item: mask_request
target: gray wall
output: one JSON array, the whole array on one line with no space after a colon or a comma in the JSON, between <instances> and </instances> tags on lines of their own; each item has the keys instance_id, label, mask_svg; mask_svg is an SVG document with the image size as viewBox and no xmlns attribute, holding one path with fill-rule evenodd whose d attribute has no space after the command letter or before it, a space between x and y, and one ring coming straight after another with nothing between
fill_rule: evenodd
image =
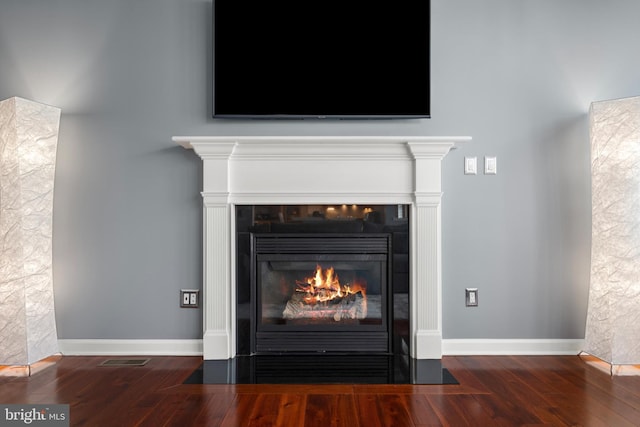
<instances>
[{"instance_id":1,"label":"gray wall","mask_svg":"<svg viewBox=\"0 0 640 427\"><path fill-rule=\"evenodd\" d=\"M447 156L444 167L443 234L444 338L583 338L589 276L590 236L590 191L587 113L590 101L640 94L640 57L638 53L640 3L634 0L432 0L432 120L364 122L260 122L210 120L211 0L3 0L0 15L0 100L17 95L63 108L58 154L54 218L54 276L59 338L184 339L201 337L201 312L178 307L178 289L201 286L201 241L200 162L194 154L171 143L172 135L471 135L474 141ZM498 176L463 176L463 156L498 156ZM479 308L464 308L464 287L479 287Z\"/></svg>"}]
</instances>

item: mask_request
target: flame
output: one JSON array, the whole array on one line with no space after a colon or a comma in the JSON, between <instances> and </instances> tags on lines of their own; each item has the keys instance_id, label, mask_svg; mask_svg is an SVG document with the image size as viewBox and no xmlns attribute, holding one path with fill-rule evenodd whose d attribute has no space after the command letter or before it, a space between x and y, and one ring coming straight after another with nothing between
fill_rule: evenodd
<instances>
[{"instance_id":1,"label":"flame","mask_svg":"<svg viewBox=\"0 0 640 427\"><path fill-rule=\"evenodd\" d=\"M313 304L330 301L336 298L340 298L360 292L364 296L366 293L366 287L362 284L357 283L341 285L338 276L335 272L333 267L323 270L321 266L317 264L314 276L307 278L303 281L296 281L297 288L295 292L301 292L306 295L302 299L308 304Z\"/></svg>"}]
</instances>

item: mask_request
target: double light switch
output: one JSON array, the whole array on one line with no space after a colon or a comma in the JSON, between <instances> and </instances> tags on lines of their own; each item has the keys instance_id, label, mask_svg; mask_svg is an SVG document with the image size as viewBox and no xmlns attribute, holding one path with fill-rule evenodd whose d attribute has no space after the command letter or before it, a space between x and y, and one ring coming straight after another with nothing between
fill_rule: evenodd
<instances>
[{"instance_id":1,"label":"double light switch","mask_svg":"<svg viewBox=\"0 0 640 427\"><path fill-rule=\"evenodd\" d=\"M484 156L484 174L489 175L497 175L497 158L494 156ZM464 173L468 175L477 175L477 157L465 157L464 162Z\"/></svg>"}]
</instances>

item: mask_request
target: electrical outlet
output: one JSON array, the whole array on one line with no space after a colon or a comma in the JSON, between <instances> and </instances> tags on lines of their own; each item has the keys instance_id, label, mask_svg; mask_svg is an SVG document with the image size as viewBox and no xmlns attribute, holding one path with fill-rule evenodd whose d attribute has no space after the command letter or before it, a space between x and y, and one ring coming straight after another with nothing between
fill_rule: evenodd
<instances>
[{"instance_id":1,"label":"electrical outlet","mask_svg":"<svg viewBox=\"0 0 640 427\"><path fill-rule=\"evenodd\" d=\"M476 288L466 288L465 293L465 302L467 307L474 307L478 306L478 289Z\"/></svg>"},{"instance_id":2,"label":"electrical outlet","mask_svg":"<svg viewBox=\"0 0 640 427\"><path fill-rule=\"evenodd\" d=\"M181 289L180 292L180 306L184 308L199 308L199 290L187 289Z\"/></svg>"}]
</instances>

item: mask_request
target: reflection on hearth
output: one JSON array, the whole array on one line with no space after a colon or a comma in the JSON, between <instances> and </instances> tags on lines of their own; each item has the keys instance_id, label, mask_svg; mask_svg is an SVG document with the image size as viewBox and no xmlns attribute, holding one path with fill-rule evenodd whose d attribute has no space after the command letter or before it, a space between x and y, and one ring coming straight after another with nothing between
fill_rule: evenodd
<instances>
[{"instance_id":1,"label":"reflection on hearth","mask_svg":"<svg viewBox=\"0 0 640 427\"><path fill-rule=\"evenodd\" d=\"M185 380L184 384L459 384L450 372L442 366L441 359L419 360L407 356L379 355L257 355L255 356L241 356L228 360L207 360Z\"/></svg>"}]
</instances>

